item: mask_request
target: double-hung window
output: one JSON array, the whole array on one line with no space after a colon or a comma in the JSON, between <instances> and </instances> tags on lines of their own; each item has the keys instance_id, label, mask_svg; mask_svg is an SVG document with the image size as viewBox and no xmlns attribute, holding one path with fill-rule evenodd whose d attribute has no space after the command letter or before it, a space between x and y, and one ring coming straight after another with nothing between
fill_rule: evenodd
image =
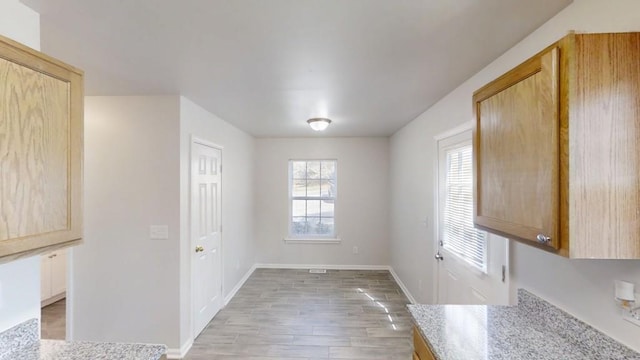
<instances>
[{"instance_id":1,"label":"double-hung window","mask_svg":"<svg viewBox=\"0 0 640 360\"><path fill-rule=\"evenodd\" d=\"M337 160L289 160L289 174L290 222L289 235L293 238L335 238L336 234L335 223L335 206L337 190Z\"/></svg>"}]
</instances>

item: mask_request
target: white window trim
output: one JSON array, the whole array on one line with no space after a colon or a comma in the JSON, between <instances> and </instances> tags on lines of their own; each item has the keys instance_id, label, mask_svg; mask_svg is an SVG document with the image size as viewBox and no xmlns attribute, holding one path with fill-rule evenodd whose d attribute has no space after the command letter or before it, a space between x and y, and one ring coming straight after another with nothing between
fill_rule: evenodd
<instances>
[{"instance_id":1,"label":"white window trim","mask_svg":"<svg viewBox=\"0 0 640 360\"><path fill-rule=\"evenodd\" d=\"M324 158L320 159L316 158L292 158L288 160L288 221L287 236L282 239L287 244L339 244L342 240L338 235L337 217L338 211L338 192L339 192L337 184L338 174L338 162L337 158ZM303 161L307 162L312 161L333 161L336 163L335 176L336 185L334 199L334 230L332 234L324 235L313 235L305 234L297 236L291 233L292 223L292 202L294 198L292 195L292 161Z\"/></svg>"}]
</instances>

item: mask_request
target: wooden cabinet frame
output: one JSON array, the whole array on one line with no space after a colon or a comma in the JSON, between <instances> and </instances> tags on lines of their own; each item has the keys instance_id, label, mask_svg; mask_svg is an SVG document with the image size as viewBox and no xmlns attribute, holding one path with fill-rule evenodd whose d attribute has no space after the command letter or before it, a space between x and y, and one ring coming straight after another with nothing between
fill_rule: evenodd
<instances>
[{"instance_id":1,"label":"wooden cabinet frame","mask_svg":"<svg viewBox=\"0 0 640 360\"><path fill-rule=\"evenodd\" d=\"M82 237L83 135L84 96L82 71L0 35L0 163L2 167L0 176L0 263L20 257L48 251L54 248L78 243Z\"/></svg>"},{"instance_id":2,"label":"wooden cabinet frame","mask_svg":"<svg viewBox=\"0 0 640 360\"><path fill-rule=\"evenodd\" d=\"M478 123L478 103L536 72L540 57L557 48L559 61L558 105L556 125L558 141L557 155L548 166L558 166L550 196L538 200L554 203L548 214L556 223L556 230L549 244L541 245L536 243L535 234L530 229L505 226L500 219L488 219L476 209L486 201L494 201L492 197L476 197L483 184L476 181L484 169L480 153L476 147L482 135L476 130L474 137L476 195L474 221L476 225L491 232L543 248L571 258L596 259L640 259L640 140L640 45L640 32L629 33L579 34L571 33L519 66L474 93L473 105L474 115ZM516 206L525 207L531 205L516 201Z\"/></svg>"}]
</instances>

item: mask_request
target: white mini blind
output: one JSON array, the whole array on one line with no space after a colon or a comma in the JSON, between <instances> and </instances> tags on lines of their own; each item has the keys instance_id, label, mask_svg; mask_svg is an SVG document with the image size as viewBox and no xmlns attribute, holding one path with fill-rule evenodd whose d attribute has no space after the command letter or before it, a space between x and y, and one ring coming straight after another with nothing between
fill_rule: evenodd
<instances>
[{"instance_id":1,"label":"white mini blind","mask_svg":"<svg viewBox=\"0 0 640 360\"><path fill-rule=\"evenodd\" d=\"M472 160L472 145L466 145L446 150L445 197L443 227L443 248L459 257L473 266L486 272L486 233L473 227L473 195Z\"/></svg>"}]
</instances>

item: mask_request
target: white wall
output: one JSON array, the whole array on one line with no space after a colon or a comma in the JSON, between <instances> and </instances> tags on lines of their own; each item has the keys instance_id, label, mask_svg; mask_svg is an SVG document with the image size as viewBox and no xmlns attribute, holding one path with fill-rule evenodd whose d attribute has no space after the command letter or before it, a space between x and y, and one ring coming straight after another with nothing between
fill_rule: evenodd
<instances>
[{"instance_id":1,"label":"white wall","mask_svg":"<svg viewBox=\"0 0 640 360\"><path fill-rule=\"evenodd\" d=\"M190 309L190 268L191 250L189 238L189 171L191 135L224 147L222 153L222 213L223 289L225 298L253 265L255 251L253 234L253 170L254 138L234 127L182 96L180 102L180 170L181 218L181 275L180 299L181 305L180 342L183 346L191 340L192 328Z\"/></svg>"},{"instance_id":2,"label":"white wall","mask_svg":"<svg viewBox=\"0 0 640 360\"><path fill-rule=\"evenodd\" d=\"M73 270L71 276L73 284L73 340L163 343L171 347L179 347L179 213L180 209L179 188L179 98L175 96L155 96L151 97L85 97L85 154L84 245L74 248L72 256ZM169 225L169 240L149 240L149 227L151 225Z\"/></svg>"},{"instance_id":3,"label":"white wall","mask_svg":"<svg viewBox=\"0 0 640 360\"><path fill-rule=\"evenodd\" d=\"M391 238L392 265L414 296L421 302L433 302L431 271L433 254L433 162L435 158L433 136L443 131L472 119L471 106L472 92L518 64L572 30L594 32L617 31L640 31L640 0L576 0L572 4L537 30L445 97L393 136L391 140L391 188L392 195ZM640 261L582 261L568 260L524 245L517 244L513 246L511 273L515 278L517 286L529 289L636 350L640 350L640 329L621 319L613 304L613 279L625 279L635 282L640 288ZM420 222L426 216L431 220L426 230Z\"/></svg>"},{"instance_id":4,"label":"white wall","mask_svg":"<svg viewBox=\"0 0 640 360\"><path fill-rule=\"evenodd\" d=\"M254 190L256 195L255 218L255 234L258 251L256 259L258 263L271 264L318 264L341 265L389 265L389 208L389 138L280 138L280 139L256 139L255 176ZM336 227L338 236L343 240L340 244L285 244L282 239L288 236L288 163L289 159L338 159L337 178ZM359 255L352 254L353 245L359 247Z\"/></svg>"},{"instance_id":5,"label":"white wall","mask_svg":"<svg viewBox=\"0 0 640 360\"><path fill-rule=\"evenodd\" d=\"M0 332L32 318L40 318L40 260L39 256L18 260L5 264L0 265ZM35 49L40 49L40 15L16 0L0 0L0 34Z\"/></svg>"}]
</instances>

